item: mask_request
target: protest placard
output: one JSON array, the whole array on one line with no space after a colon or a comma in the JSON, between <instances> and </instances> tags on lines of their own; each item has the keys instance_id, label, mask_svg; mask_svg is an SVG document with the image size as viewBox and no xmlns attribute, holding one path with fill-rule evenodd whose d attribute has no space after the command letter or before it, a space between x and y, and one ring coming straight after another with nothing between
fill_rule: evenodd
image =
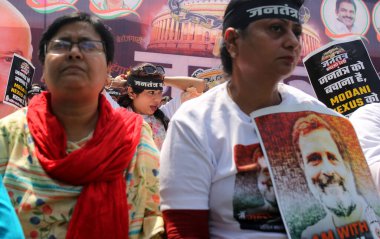
<instances>
[{"instance_id":1,"label":"protest placard","mask_svg":"<svg viewBox=\"0 0 380 239\"><path fill-rule=\"evenodd\" d=\"M283 223L284 223L289 239L373 239L378 238L380 231L380 199L354 129L346 117L326 109L306 107L299 104L285 107L277 106L267 108L254 112L251 116L254 121L259 137L262 150L268 165Z\"/></svg>"},{"instance_id":2,"label":"protest placard","mask_svg":"<svg viewBox=\"0 0 380 239\"><path fill-rule=\"evenodd\" d=\"M379 102L380 84L380 80L363 42L360 38L353 37L331 42L306 56L303 60L311 83L318 99L331 108L342 114L348 116L361 106L371 103Z\"/></svg>"},{"instance_id":3,"label":"protest placard","mask_svg":"<svg viewBox=\"0 0 380 239\"><path fill-rule=\"evenodd\" d=\"M19 55L14 54L9 75L8 80L7 87L5 93L4 99L4 103L20 108L27 105L27 94L28 90L31 86L32 81L35 69L33 65L28 61L24 58Z\"/></svg>"}]
</instances>

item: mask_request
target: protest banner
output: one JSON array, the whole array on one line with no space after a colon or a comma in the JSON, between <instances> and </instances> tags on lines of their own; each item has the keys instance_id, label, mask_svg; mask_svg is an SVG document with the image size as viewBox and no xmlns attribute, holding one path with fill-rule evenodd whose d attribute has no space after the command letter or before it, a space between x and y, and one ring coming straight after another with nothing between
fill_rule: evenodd
<instances>
[{"instance_id":1,"label":"protest banner","mask_svg":"<svg viewBox=\"0 0 380 239\"><path fill-rule=\"evenodd\" d=\"M27 92L31 86L34 73L35 69L33 65L28 61L24 58L19 55L14 54L9 74L7 86L5 93L4 99L4 103L10 105L20 108L27 105Z\"/></svg>"},{"instance_id":2,"label":"protest banner","mask_svg":"<svg viewBox=\"0 0 380 239\"><path fill-rule=\"evenodd\" d=\"M226 81L226 80L224 77L224 73L222 68L220 67L214 67L216 68L202 69L200 68L194 71L191 76L197 78L205 80L206 84L206 90L210 89Z\"/></svg>"},{"instance_id":3,"label":"protest banner","mask_svg":"<svg viewBox=\"0 0 380 239\"><path fill-rule=\"evenodd\" d=\"M378 76L363 42L360 38L355 37L351 37L340 40L333 41L326 45L314 51L304 58L304 64L307 70L311 84L316 94L317 98L329 107L344 115L348 116L361 106L379 101L380 85L380 80Z\"/></svg>"},{"instance_id":4,"label":"protest banner","mask_svg":"<svg viewBox=\"0 0 380 239\"><path fill-rule=\"evenodd\" d=\"M56 17L78 11L90 13L102 18L114 35L115 39L115 57L110 69L110 74L114 77L124 73L130 68L142 62L148 62L164 66L168 76L178 75L185 76L196 74L198 69L211 70L220 68L219 50L223 43L222 38L222 22L224 11L230 0L129 0L118 0L114 1L98 0L83 1L73 0L51 0L47 1L39 0L28 0L24 1L9 1L20 14L14 15L13 22L26 20L29 24L28 29L31 33L31 38L25 35L18 34L17 39L25 39L25 44L32 45L29 50L24 50L22 55L26 58L31 59L36 69L35 76L36 84L42 78L43 65L38 61L38 43L41 35ZM300 11L300 19L303 24L300 40L302 44L301 59L313 51L335 39L340 39L349 35L354 35L362 37L376 67L380 69L380 51L378 45L380 41L380 2L371 0L353 0L355 11L352 20L354 26L352 31L343 33L336 30L337 18L336 0L306 0ZM307 77L307 73L300 60L293 74L284 80L285 83L296 87L308 93L313 91ZM0 39L3 47L9 52L17 52L7 44L15 42L16 36L1 34ZM9 64L0 64L0 92L3 86L1 77L1 73L9 70ZM10 30L13 34L18 29L11 24L6 24L1 27L1 31ZM0 13L4 15L10 11L0 7ZM209 89L220 80L210 81ZM172 97L179 93L174 90Z\"/></svg>"},{"instance_id":5,"label":"protest banner","mask_svg":"<svg viewBox=\"0 0 380 239\"><path fill-rule=\"evenodd\" d=\"M289 239L357 239L377 239L380 232L380 199L364 156L354 130L347 118L334 112L301 105L290 105L288 106L274 106L254 112L251 116L257 129L263 154L267 162L281 215Z\"/></svg>"}]
</instances>

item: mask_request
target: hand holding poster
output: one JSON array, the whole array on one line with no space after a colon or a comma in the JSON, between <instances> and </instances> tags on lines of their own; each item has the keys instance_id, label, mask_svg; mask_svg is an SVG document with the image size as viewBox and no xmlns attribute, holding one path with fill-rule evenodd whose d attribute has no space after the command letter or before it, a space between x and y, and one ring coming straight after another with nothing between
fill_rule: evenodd
<instances>
[{"instance_id":1,"label":"hand holding poster","mask_svg":"<svg viewBox=\"0 0 380 239\"><path fill-rule=\"evenodd\" d=\"M205 80L206 84L206 90L210 89L226 81L225 77L224 79L224 74L223 70L220 65L219 67L212 68L206 69L198 69L193 72L191 76L197 78Z\"/></svg>"},{"instance_id":2,"label":"hand holding poster","mask_svg":"<svg viewBox=\"0 0 380 239\"><path fill-rule=\"evenodd\" d=\"M342 114L348 116L361 106L375 102L380 102L378 95L380 92L380 80L375 70L364 44L359 37L347 38L343 40L331 42L306 56L303 61L308 73L310 81L319 100L331 108Z\"/></svg>"},{"instance_id":3,"label":"hand holding poster","mask_svg":"<svg viewBox=\"0 0 380 239\"><path fill-rule=\"evenodd\" d=\"M256 112L252 116L255 122L263 151L268 163L282 218L289 238L294 239L318 239L322 238L337 239L366 239L379 238L380 228L379 218L380 212L380 201L367 164L353 128L347 119L330 111L310 108L306 108L301 105L286 108L273 107Z\"/></svg>"},{"instance_id":4,"label":"hand holding poster","mask_svg":"<svg viewBox=\"0 0 380 239\"><path fill-rule=\"evenodd\" d=\"M27 92L31 85L35 69L33 65L28 61L24 58L16 54L14 54L9 75L8 82L4 98L4 103L21 108L27 106Z\"/></svg>"}]
</instances>

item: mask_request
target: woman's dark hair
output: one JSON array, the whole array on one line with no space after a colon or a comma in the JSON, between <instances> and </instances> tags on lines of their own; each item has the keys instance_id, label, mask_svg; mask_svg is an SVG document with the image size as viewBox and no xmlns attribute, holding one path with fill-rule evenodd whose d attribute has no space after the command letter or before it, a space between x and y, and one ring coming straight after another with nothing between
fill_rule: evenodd
<instances>
[{"instance_id":1,"label":"woman's dark hair","mask_svg":"<svg viewBox=\"0 0 380 239\"><path fill-rule=\"evenodd\" d=\"M138 95L144 91L144 89L134 86L133 86L129 83L128 82L129 81L135 77L140 77L141 79L141 76L139 76L139 69L141 66L148 65L153 65L149 63L144 63L135 67L127 74L127 83L126 87L131 87L133 92ZM153 116L157 119L161 121L165 129L166 130L167 130L170 119L159 109L158 109L154 112ZM127 93L119 98L118 103L121 106L126 108L130 107L134 110L133 104L133 100L132 100Z\"/></svg>"},{"instance_id":2,"label":"woman's dark hair","mask_svg":"<svg viewBox=\"0 0 380 239\"><path fill-rule=\"evenodd\" d=\"M45 55L46 55L45 48L49 42L56 34L62 27L68 24L76 22L84 22L88 23L93 26L95 30L99 35L104 43L105 47L105 52L106 56L107 64L109 64L113 61L114 55L114 41L113 37L111 33L107 28L101 21L100 19L94 16L81 12L74 13L62 16L56 19L52 23L43 34L41 39L39 43L39 59L43 66L44 65Z\"/></svg>"},{"instance_id":3,"label":"woman's dark hair","mask_svg":"<svg viewBox=\"0 0 380 239\"><path fill-rule=\"evenodd\" d=\"M232 73L232 59L226 47L224 41L221 45L220 52L221 61L223 66L224 71L227 75L231 75ZM236 8L238 8L242 5L248 2L254 1L256 0L231 0L227 6L227 7L224 14L224 18L225 18L227 13L230 13L230 11ZM288 0L292 2L293 2L299 6L301 7L304 2L304 0ZM229 27L224 24L223 25L222 37L224 36L225 30ZM243 35L245 34L244 30L245 30L245 28L243 29L235 29L240 31Z\"/></svg>"}]
</instances>

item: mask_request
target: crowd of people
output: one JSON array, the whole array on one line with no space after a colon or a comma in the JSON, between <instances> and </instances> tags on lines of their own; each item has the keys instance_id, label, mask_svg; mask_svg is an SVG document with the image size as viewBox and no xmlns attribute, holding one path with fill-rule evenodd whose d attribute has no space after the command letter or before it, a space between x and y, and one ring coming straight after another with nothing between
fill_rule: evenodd
<instances>
[{"instance_id":1,"label":"crowd of people","mask_svg":"<svg viewBox=\"0 0 380 239\"><path fill-rule=\"evenodd\" d=\"M271 178L270 167L265 159L266 155L252 119L253 113L275 107L293 111L300 105L348 120L313 97L297 89L279 82L292 74L300 58L302 25L298 16L303 0L231 0L224 13L220 54L226 81L206 91L205 80L184 76L166 76L164 67L146 62L132 67L124 74L114 77L108 75L114 56L114 40L111 32L97 17L81 12L61 16L53 21L41 37L37 51L43 70L43 85L34 84L28 91L28 105L12 113L0 114L0 238L184 238L288 238ZM351 167L341 139L334 127L317 115L310 114L295 121L291 135L296 158L305 174L311 175L306 181L308 188L325 210L325 217L303 229L301 238L308 238L322 231L333 230L348 223L369 219L370 236L377 232L379 223L377 215L356 188ZM349 118L355 128L375 182L380 192L379 104L371 104L358 110ZM238 191L248 186L250 195L258 200L258 204L243 203ZM172 99L164 93L167 86L179 89L183 93ZM282 6L289 10L285 11L270 10ZM249 156L246 163L240 156L244 154Z\"/></svg>"}]
</instances>

